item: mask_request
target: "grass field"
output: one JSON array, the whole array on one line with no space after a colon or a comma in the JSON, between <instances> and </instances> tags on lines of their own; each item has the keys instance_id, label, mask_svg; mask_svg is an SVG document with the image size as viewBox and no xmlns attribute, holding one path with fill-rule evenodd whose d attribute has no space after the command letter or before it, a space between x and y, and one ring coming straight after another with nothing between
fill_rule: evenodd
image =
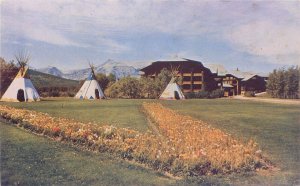
<instances>
[{"instance_id":1,"label":"grass field","mask_svg":"<svg viewBox=\"0 0 300 186\"><path fill-rule=\"evenodd\" d=\"M0 123L1 139L1 179L2 185L62 185L100 185L132 185L161 185L174 183L175 181L167 178L153 171L130 164L121 160L115 159L107 154L103 153L101 155L88 152L81 151L66 145L41 137L36 136L25 132L15 127Z\"/></svg>"},{"instance_id":2,"label":"grass field","mask_svg":"<svg viewBox=\"0 0 300 186\"><path fill-rule=\"evenodd\" d=\"M135 129L143 132L148 129L146 119L143 114L140 110L142 108L141 103L142 105L143 100L106 100L100 101L78 100L71 98L54 98L50 99L44 99L44 101L31 103L2 103L20 108L24 108L38 111L51 114L52 116L69 118L84 122L95 122L99 124L104 124L114 125L118 127L129 128Z\"/></svg>"},{"instance_id":3,"label":"grass field","mask_svg":"<svg viewBox=\"0 0 300 186\"><path fill-rule=\"evenodd\" d=\"M165 105L184 114L206 121L215 127L220 128L243 140L251 138L258 142L262 149L268 156L282 171L266 175L235 175L215 177L202 177L197 180L201 183L214 184L222 183L247 184L295 185L299 183L300 162L299 158L300 150L300 106L294 105L286 105L267 103L263 103L238 100L219 99L215 100L195 100L173 101L159 101ZM92 121L99 123L106 123L113 124L119 127L126 127L144 131L148 129L147 122L141 110L141 103L146 100L107 100L96 102L74 100L72 99L50 99L36 103L0 103L6 104L20 108L30 109L48 113L51 115L72 118L85 122ZM55 147L57 153L70 153L76 150L66 146L38 137L15 128L8 126L1 126L1 131L7 131L1 133L2 150L2 154L1 158L7 156L20 159L20 167L24 166L24 170L13 168L9 164L15 162L9 158L2 160L4 175L19 175L23 180L26 173L26 167L31 165L40 166L40 164L35 165L33 161L47 157L47 148ZM69 160L62 163L59 158L56 159L58 167L71 167L68 171L72 176L67 175L68 179L71 183L78 183L87 180L86 183L98 183L102 180L104 185L111 184L158 184L182 184L184 181L175 181L171 179L164 178L151 171L138 167L133 169L137 172L126 175L125 172L131 172L130 165L121 161L112 159L106 155L101 159L98 154L92 154L85 152L75 152L81 154L81 161L90 162L85 164L85 169L96 170L93 162L110 160L117 168L120 163L126 165L120 168L120 172L113 172L119 175L109 174L116 177L116 182L104 179L104 174L96 175L99 173L88 171L78 172L76 166L72 167L71 162L76 160L77 157L68 156ZM57 178L51 175L43 174L45 182L56 183ZM37 156L30 156L30 154L36 151L43 151L37 148L44 148L44 153ZM18 136L23 140L32 138L32 142L28 143L14 139ZM101 171L108 172L114 169L102 165ZM16 149L20 152L30 149L26 156L16 152L12 149ZM28 183L41 183L33 181L33 178L26 178ZM143 182L148 177L155 182ZM3 151L3 147L10 149L12 147L11 151ZM49 169L45 163L41 169ZM17 179L13 176L7 176L12 180ZM78 176L82 178L76 182ZM63 170L60 175L64 177ZM2 139L7 139L4 143Z\"/></svg>"}]
</instances>

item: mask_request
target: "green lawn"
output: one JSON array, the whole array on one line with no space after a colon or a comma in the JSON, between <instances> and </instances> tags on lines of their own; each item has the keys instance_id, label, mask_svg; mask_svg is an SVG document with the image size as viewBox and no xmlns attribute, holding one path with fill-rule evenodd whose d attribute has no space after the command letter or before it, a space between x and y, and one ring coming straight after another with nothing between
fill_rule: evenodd
<instances>
[{"instance_id":1,"label":"green lawn","mask_svg":"<svg viewBox=\"0 0 300 186\"><path fill-rule=\"evenodd\" d=\"M24 108L38 111L48 113L53 116L58 117L62 117L69 118L84 122L95 122L99 124L108 125L114 125L118 127L129 128L135 129L143 132L148 129L147 123L143 113L140 111L143 100L131 100L127 99L113 100L102 100L98 101L82 100L78 100L71 98L54 98L50 99L44 99L43 101L30 103L12 103L2 102L2 104L5 104L19 108Z\"/></svg>"},{"instance_id":2,"label":"green lawn","mask_svg":"<svg viewBox=\"0 0 300 186\"><path fill-rule=\"evenodd\" d=\"M248 184L294 185L299 184L300 160L300 106L296 105L287 105L268 103L264 103L240 100L224 99L207 100L164 101L159 101L165 105L181 113L206 121L215 127L220 128L243 140L252 138L259 143L260 147L267 155L281 170L268 176L260 176L251 174L247 175L235 175L215 177L206 176L195 180L202 183L230 183L243 185ZM0 103L10 105L21 108L25 108L49 113L54 116L58 116L67 117L86 122L91 121L95 121L98 123L104 123L113 124L119 127L127 127L143 131L148 129L147 123L143 114L140 110L142 101L157 101L159 100L106 100L94 102L69 99L50 99L35 103ZM71 160L60 162L59 155L56 160L59 162L58 167L71 167L67 172L72 172L72 176L68 177L67 182L74 183L78 183L85 180L84 175L87 176L86 180L95 180L86 183L98 183L102 179L106 180L105 184L113 183L116 184L136 183L137 185L144 184L182 184L184 181L176 182L173 180L162 178L150 171L147 171L141 168L135 168L137 173L132 172L132 175L126 175L126 172L131 172L126 163L121 161L111 160L106 154L104 159L99 158L105 155L85 153L86 152L75 152L81 154L80 161L85 162L86 168L92 170L96 169L92 162L103 161L109 158L116 168L120 164L126 164L126 166L120 168L115 182L111 182L103 178L104 174L99 174L97 179L92 176L97 177L97 172L86 171L86 174L77 170L76 165L71 164L72 161L77 161L76 157L67 156ZM12 132L4 132L0 135L2 139L11 138L11 142L7 144L7 148L11 146L22 146L26 149L31 149L26 156L22 156L23 153L13 153L4 151L2 141L2 155L6 153L10 156L16 158L25 158L19 162L20 166L28 166L37 160L47 156L47 147L45 147L45 153L38 156L30 156L30 153L43 150L34 149L43 147L30 147L36 144L42 143L46 143L51 146L55 146L58 154L64 152L73 153L74 149L45 139L41 137L37 137L15 128L6 126L5 129ZM2 166L4 173L22 176L21 181L27 173L6 166ZM32 138L32 144L15 140L15 133ZM142 182L144 176L139 174L149 175L149 179L154 179L161 178L161 182ZM43 179L52 183L56 183L56 178L45 174ZM102 166L101 171L108 171L109 167ZM73 181L77 176L82 176L79 182ZM43 165L41 169L46 169L47 165ZM25 150L16 147L21 152ZM133 176L132 181L129 177ZM14 176L10 179L14 180Z\"/></svg>"},{"instance_id":3,"label":"green lawn","mask_svg":"<svg viewBox=\"0 0 300 186\"><path fill-rule=\"evenodd\" d=\"M42 137L33 135L15 127L0 122L1 144L1 185L12 185L16 184L25 185L163 185L175 183L175 181L165 177L154 171L139 167L118 159L111 157L106 153L97 154L78 150L67 145Z\"/></svg>"},{"instance_id":4,"label":"green lawn","mask_svg":"<svg viewBox=\"0 0 300 186\"><path fill-rule=\"evenodd\" d=\"M297 182L299 185L300 177L300 106L296 105L288 105L269 103L264 103L249 101L223 99L211 100L207 99L205 100L186 100L179 103L177 102L164 101L163 104L183 114L191 116L200 119L209 123L213 126L224 130L242 140L254 139L259 144L261 148L274 163L281 169L280 174L275 176L279 179L273 178L274 183L291 184ZM258 181L263 181L260 177Z\"/></svg>"}]
</instances>

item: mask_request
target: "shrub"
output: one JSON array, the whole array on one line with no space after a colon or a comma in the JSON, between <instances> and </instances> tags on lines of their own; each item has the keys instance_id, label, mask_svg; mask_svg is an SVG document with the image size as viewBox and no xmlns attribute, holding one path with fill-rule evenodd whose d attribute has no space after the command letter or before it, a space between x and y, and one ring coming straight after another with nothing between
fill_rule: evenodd
<instances>
[{"instance_id":1,"label":"shrub","mask_svg":"<svg viewBox=\"0 0 300 186\"><path fill-rule=\"evenodd\" d=\"M244 94L245 97L255 97L255 92L253 91L246 91Z\"/></svg>"},{"instance_id":2,"label":"shrub","mask_svg":"<svg viewBox=\"0 0 300 186\"><path fill-rule=\"evenodd\" d=\"M58 91L54 91L50 92L49 96L52 97L59 97L60 96L60 92Z\"/></svg>"},{"instance_id":3,"label":"shrub","mask_svg":"<svg viewBox=\"0 0 300 186\"><path fill-rule=\"evenodd\" d=\"M218 90L214 90L211 92L206 91L192 92L188 93L184 93L186 99L196 99L213 98L218 98L223 97L224 93L224 91L222 90L216 89Z\"/></svg>"},{"instance_id":4,"label":"shrub","mask_svg":"<svg viewBox=\"0 0 300 186\"><path fill-rule=\"evenodd\" d=\"M14 61L6 62L4 58L0 57L0 97L2 96L13 80L16 75L16 74L18 71L18 69L13 62Z\"/></svg>"},{"instance_id":5,"label":"shrub","mask_svg":"<svg viewBox=\"0 0 300 186\"><path fill-rule=\"evenodd\" d=\"M224 96L224 90L219 89L215 89L217 90L213 90L211 93L210 91L209 98L220 98Z\"/></svg>"},{"instance_id":6,"label":"shrub","mask_svg":"<svg viewBox=\"0 0 300 186\"><path fill-rule=\"evenodd\" d=\"M208 98L209 96L209 92L205 91L198 91L200 92L196 92L184 93L184 94L187 99L195 99Z\"/></svg>"},{"instance_id":7,"label":"shrub","mask_svg":"<svg viewBox=\"0 0 300 186\"><path fill-rule=\"evenodd\" d=\"M69 92L67 93L68 97L74 97L75 96L75 92Z\"/></svg>"},{"instance_id":8,"label":"shrub","mask_svg":"<svg viewBox=\"0 0 300 186\"><path fill-rule=\"evenodd\" d=\"M142 90L140 82L137 78L129 77L125 77L116 82L109 87L107 88L105 92L107 96L114 98L139 98L143 97L142 94Z\"/></svg>"}]
</instances>

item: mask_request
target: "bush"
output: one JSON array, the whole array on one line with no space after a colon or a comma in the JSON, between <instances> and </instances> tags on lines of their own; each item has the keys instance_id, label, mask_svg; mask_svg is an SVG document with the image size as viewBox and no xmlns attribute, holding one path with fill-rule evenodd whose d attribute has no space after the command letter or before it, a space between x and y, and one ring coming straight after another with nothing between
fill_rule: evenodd
<instances>
[{"instance_id":1,"label":"bush","mask_svg":"<svg viewBox=\"0 0 300 186\"><path fill-rule=\"evenodd\" d=\"M106 95L113 98L142 98L142 90L140 81L136 78L130 77L126 77L124 78L123 78L113 84L105 90Z\"/></svg>"},{"instance_id":2,"label":"bush","mask_svg":"<svg viewBox=\"0 0 300 186\"><path fill-rule=\"evenodd\" d=\"M67 95L68 93L68 97L74 97L76 93L74 92L68 92Z\"/></svg>"},{"instance_id":3,"label":"bush","mask_svg":"<svg viewBox=\"0 0 300 186\"><path fill-rule=\"evenodd\" d=\"M224 90L219 89L215 89L217 90L212 90L214 91L210 92L209 98L220 98L224 96Z\"/></svg>"},{"instance_id":4,"label":"bush","mask_svg":"<svg viewBox=\"0 0 300 186\"><path fill-rule=\"evenodd\" d=\"M4 58L0 57L0 91L0 97L2 96L9 86L15 77L18 71L18 69L13 62L14 61L6 62Z\"/></svg>"},{"instance_id":5,"label":"bush","mask_svg":"<svg viewBox=\"0 0 300 186\"><path fill-rule=\"evenodd\" d=\"M79 88L75 87L38 87L37 90L38 91L40 96L43 97L74 97Z\"/></svg>"},{"instance_id":6,"label":"bush","mask_svg":"<svg viewBox=\"0 0 300 186\"><path fill-rule=\"evenodd\" d=\"M209 92L205 91L198 91L200 92L196 92L184 93L186 99L195 99L208 98L209 96Z\"/></svg>"},{"instance_id":7,"label":"bush","mask_svg":"<svg viewBox=\"0 0 300 186\"><path fill-rule=\"evenodd\" d=\"M253 91L247 91L244 93L244 97L255 97L255 92Z\"/></svg>"},{"instance_id":8,"label":"bush","mask_svg":"<svg viewBox=\"0 0 300 186\"><path fill-rule=\"evenodd\" d=\"M218 90L214 90L211 92L206 91L192 92L188 93L184 93L186 99L202 99L207 98L205 99L210 98L218 98L223 97L224 93L224 91L222 90L216 89Z\"/></svg>"},{"instance_id":9,"label":"bush","mask_svg":"<svg viewBox=\"0 0 300 186\"><path fill-rule=\"evenodd\" d=\"M60 92L58 91L54 91L50 92L49 96L52 97L59 97L60 96Z\"/></svg>"}]
</instances>

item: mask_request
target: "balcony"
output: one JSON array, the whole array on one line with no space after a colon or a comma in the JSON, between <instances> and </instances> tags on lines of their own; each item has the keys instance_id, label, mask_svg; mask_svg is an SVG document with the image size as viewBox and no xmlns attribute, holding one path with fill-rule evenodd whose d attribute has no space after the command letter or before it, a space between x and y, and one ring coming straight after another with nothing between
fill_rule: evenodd
<instances>
[{"instance_id":1,"label":"balcony","mask_svg":"<svg viewBox=\"0 0 300 186\"><path fill-rule=\"evenodd\" d=\"M182 84L192 84L192 82L190 81L183 81Z\"/></svg>"},{"instance_id":2,"label":"balcony","mask_svg":"<svg viewBox=\"0 0 300 186\"><path fill-rule=\"evenodd\" d=\"M202 76L202 73L194 73L193 76Z\"/></svg>"},{"instance_id":3,"label":"balcony","mask_svg":"<svg viewBox=\"0 0 300 186\"><path fill-rule=\"evenodd\" d=\"M202 81L194 81L193 84L202 84Z\"/></svg>"},{"instance_id":4,"label":"balcony","mask_svg":"<svg viewBox=\"0 0 300 186\"><path fill-rule=\"evenodd\" d=\"M190 73L184 73L181 75L186 76L192 76L192 74Z\"/></svg>"},{"instance_id":5,"label":"balcony","mask_svg":"<svg viewBox=\"0 0 300 186\"><path fill-rule=\"evenodd\" d=\"M184 94L185 93L190 92L192 91L189 89L183 89Z\"/></svg>"}]
</instances>

